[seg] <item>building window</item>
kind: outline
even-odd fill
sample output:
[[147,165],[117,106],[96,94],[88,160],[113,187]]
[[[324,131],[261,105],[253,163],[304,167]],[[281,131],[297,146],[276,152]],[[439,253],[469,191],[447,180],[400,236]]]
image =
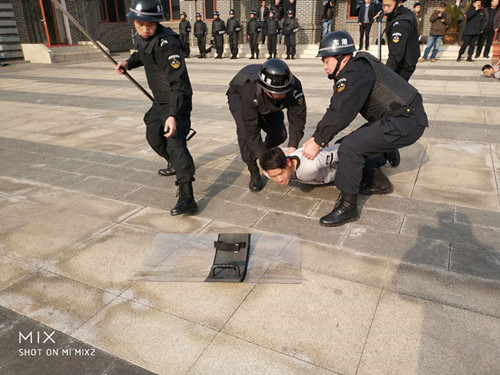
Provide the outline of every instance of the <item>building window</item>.
[[205,19],[213,19],[214,17],[214,13],[216,10],[216,0],[204,0],[204,9],[205,15],[204,13]]
[[125,0],[100,0],[101,16],[101,20],[104,22],[127,22],[126,13],[126,9]]
[[161,3],[163,8],[163,12],[166,20],[170,21],[175,20],[180,20],[180,1],[178,0],[162,0]]

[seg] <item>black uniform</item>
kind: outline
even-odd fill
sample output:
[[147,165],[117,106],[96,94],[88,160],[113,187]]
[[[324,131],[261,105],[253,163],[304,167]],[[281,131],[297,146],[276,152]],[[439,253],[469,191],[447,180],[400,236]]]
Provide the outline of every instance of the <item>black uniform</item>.
[[[256,161],[266,149],[278,146],[287,139],[287,131],[285,126],[283,110],[287,107],[287,114],[289,125],[289,139],[288,146],[297,148],[299,143],[303,136],[306,120],[306,104],[300,81],[295,76],[291,89],[283,100],[278,101],[274,100],[265,93],[258,82],[258,74],[262,65],[248,65],[237,73],[230,83],[230,87],[227,92],[229,108],[236,123],[238,141],[242,158],[249,166],[256,163]],[[265,131],[267,135],[263,143],[261,136],[261,130]]]
[[189,21],[188,22],[185,18],[179,22],[179,34],[180,36],[185,57],[189,57],[190,53],[189,36],[190,31],[191,33],[191,25]]
[[194,34],[197,39],[198,49],[199,47],[199,52],[202,57],[206,56],[205,44],[206,46],[206,39],[205,39],[208,32],[208,30],[207,26],[205,22],[200,20],[197,20],[194,25]]
[[463,42],[461,47],[459,51],[459,59],[463,54],[468,46],[468,59],[470,60],[474,52],[475,45],[484,26],[484,14],[482,9],[476,10],[473,6],[467,11],[466,16],[466,22],[463,34]]
[[360,52],[349,61],[336,78],[334,91],[329,108],[319,123],[313,136],[317,144],[324,148],[341,130],[346,128],[355,118],[359,112],[368,122],[345,137],[342,142],[338,152],[339,160],[335,183],[338,189],[347,194],[358,194],[366,159],[372,159],[386,152],[404,147],[414,143],[420,138],[428,124],[427,116],[424,110],[421,96],[416,89],[384,65],[370,53]]
[[224,21],[222,21],[219,17],[212,22],[212,35],[214,38],[217,57],[222,57],[224,46],[224,34],[226,33],[226,29]]
[[227,30],[229,37],[229,42],[231,53],[232,56],[236,57],[238,53],[238,47],[239,33],[241,30],[241,26],[239,20],[234,17],[233,18],[229,18],[227,21]]
[[257,59],[259,54],[258,39],[258,34],[261,30],[261,27],[259,21],[255,18],[251,19],[250,19],[247,25],[247,34],[249,38],[249,43],[252,56],[256,54]]
[[283,27],[283,33],[285,37],[286,52],[287,56],[294,57],[296,53],[296,34],[299,29],[299,24],[298,20],[294,17],[288,17],[284,20]]
[[[155,34],[148,40],[143,39],[140,35],[135,34],[135,46],[138,52],[133,53],[127,61],[130,70],[144,65],[148,83],[153,94],[155,101],[149,111],[145,114],[144,121],[146,125],[146,139],[156,153],[173,164],[178,183],[190,183],[193,179],[195,171],[194,163],[186,143],[186,139],[191,127],[190,115],[192,108],[192,90],[182,51],[181,41],[178,35],[170,29],[158,24]],[[176,132],[169,138],[164,137],[164,125],[169,116],[175,117],[177,125]]]
[[413,12],[403,6],[401,6],[388,16],[386,30],[388,40],[389,56],[386,65],[393,70],[403,78],[408,81],[416,68],[417,61],[420,55],[419,39],[417,22]]
[[277,53],[277,38],[280,31],[279,21],[275,18],[270,18],[265,22],[263,31],[267,37],[268,49],[269,54],[275,56]]

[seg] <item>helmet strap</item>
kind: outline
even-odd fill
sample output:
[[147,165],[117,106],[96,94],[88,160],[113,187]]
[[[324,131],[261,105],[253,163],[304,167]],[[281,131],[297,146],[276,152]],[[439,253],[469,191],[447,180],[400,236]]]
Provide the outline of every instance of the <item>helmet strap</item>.
[[342,61],[345,56],[346,55],[336,55],[333,57],[337,60],[337,64],[335,69],[332,73],[328,75],[328,78],[331,80],[335,80],[337,74],[338,74],[340,67]]

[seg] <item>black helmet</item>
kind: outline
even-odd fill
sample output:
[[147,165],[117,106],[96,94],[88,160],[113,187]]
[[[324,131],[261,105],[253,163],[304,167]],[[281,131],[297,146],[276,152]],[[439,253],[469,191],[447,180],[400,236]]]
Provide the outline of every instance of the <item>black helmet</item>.
[[232,8],[229,12],[229,15],[235,15],[235,12]]
[[127,15],[128,18],[147,22],[159,22],[164,20],[162,9],[161,5],[159,5],[157,0],[132,0],[131,6]]
[[196,18],[201,18],[201,14],[200,13],[196,13]]
[[287,12],[288,15],[293,15],[293,10],[289,9]]
[[214,13],[214,16],[218,16],[221,14],[217,11],[214,11],[213,15]]
[[318,53],[316,57],[320,57],[341,55],[350,54],[356,51],[354,41],[350,35],[350,34],[345,31],[334,31],[329,33],[325,36],[321,42]]
[[188,17],[187,16],[186,12],[182,12],[181,15],[183,15],[184,17]]
[[257,15],[257,12],[255,10],[251,10],[250,15]]
[[270,59],[263,64],[259,73],[259,83],[262,88],[270,93],[279,94],[286,94],[291,88],[293,77],[289,68],[286,63],[279,59]]

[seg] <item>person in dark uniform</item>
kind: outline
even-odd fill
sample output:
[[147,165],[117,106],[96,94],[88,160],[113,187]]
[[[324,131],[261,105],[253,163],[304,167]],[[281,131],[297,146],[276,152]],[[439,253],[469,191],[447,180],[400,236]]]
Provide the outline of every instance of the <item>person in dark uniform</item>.
[[196,13],[196,21],[194,25],[194,34],[197,39],[197,43],[200,55],[197,57],[202,58],[206,58],[206,36],[208,32],[208,30],[207,26],[205,22],[201,20],[201,15],[200,13]]
[[184,59],[182,55],[182,47],[179,35],[158,23],[164,19],[161,8],[156,0],[133,0],[127,17],[133,21],[136,30],[135,41],[136,52],[131,55],[128,60],[118,62],[115,68],[122,75],[125,71],[144,66],[147,79],[155,100],[149,111],[145,114],[144,121],[146,125],[146,139],[153,150],[171,164],[170,172],[175,173],[179,199],[175,207],[171,209],[171,215],[192,214],[196,212],[198,207],[193,195],[193,185],[195,170],[193,159],[187,147],[186,138],[191,129],[192,91],[189,77]]
[[283,32],[285,40],[286,50],[286,59],[294,59],[296,52],[296,34],[299,30],[300,26],[298,20],[294,16],[292,10],[287,10],[287,18],[283,24]]
[[250,19],[247,25],[247,38],[249,42],[251,53],[250,59],[259,58],[258,34],[262,29],[259,22],[256,18],[256,11],[252,10],[250,13]]
[[462,38],[463,42],[458,54],[457,61],[461,61],[461,58],[468,46],[469,47],[467,61],[471,62],[473,61],[472,57],[474,53],[475,45],[483,28],[484,17],[481,0],[475,0],[465,15],[466,21]]
[[358,17],[358,22],[360,33],[359,51],[363,46],[363,38],[365,43],[365,50],[369,50],[369,41],[371,28],[376,14],[378,10],[376,5],[370,0],[364,0],[364,5],[361,5]]
[[281,41],[282,33],[281,35],[283,25],[284,17],[285,17],[284,8],[281,3],[281,0],[274,0],[274,4],[270,6],[270,11],[274,13],[274,18],[278,21],[280,33],[279,31],[278,36],[278,42],[281,43]]
[[[286,63],[278,59],[271,59],[260,65],[249,65],[240,70],[231,81],[227,92],[229,109],[235,121],[239,147],[242,159],[247,164],[250,175],[249,189],[253,192],[259,192],[263,187],[263,183],[257,162],[258,159],[265,150],[278,146],[287,139],[287,131],[285,127],[283,109],[287,109],[290,136],[288,144],[290,153],[295,150],[303,136],[306,120],[306,105],[301,83],[290,71]],[[268,133],[264,142],[261,137],[261,130]]]
[[180,35],[185,58],[189,58],[190,54],[189,35],[191,31],[191,26],[190,22],[186,19],[187,15],[184,11],[181,14],[181,20],[179,24],[179,33]]
[[227,22],[227,30],[229,37],[229,42],[231,53],[231,59],[237,59],[238,49],[239,32],[241,31],[241,27],[240,22],[235,16],[235,12],[232,8],[229,12],[229,18]]
[[223,52],[224,48],[224,35],[226,31],[225,23],[219,17],[219,12],[215,10],[214,15],[214,19],[212,23],[212,35],[214,38],[215,42],[216,54],[215,59],[222,59]]
[[335,185],[341,193],[331,213],[319,219],[322,226],[337,226],[358,219],[357,194],[384,194],[392,192],[392,185],[381,170],[368,163],[382,154],[413,144],[420,138],[428,124],[421,97],[417,90],[379,60],[367,52],[359,52],[354,56],[355,48],[354,39],[345,31],[336,31],[328,34],[321,42],[318,54],[330,79],[334,80],[334,91],[330,105],[311,138],[303,146],[303,155],[311,160],[315,158],[321,148],[327,147],[334,137],[351,123],[359,112],[368,122],[343,138],[338,151],[338,163],[335,179]]
[[277,57],[277,38],[280,31],[279,23],[275,16],[274,12],[270,11],[269,15],[269,19],[265,22],[263,30],[266,36],[267,40],[269,56],[268,59],[275,58]]
[[477,45],[477,48],[475,56],[476,58],[480,57],[483,46],[486,43],[484,51],[484,58],[489,58],[489,54],[493,41],[494,36],[496,32],[500,29],[500,9],[498,8],[499,0],[491,0],[490,7],[485,7],[483,11],[485,19],[484,22],[485,27],[479,38]]
[[389,68],[393,70],[403,78],[408,81],[415,70],[418,59],[420,56],[419,39],[417,22],[412,11],[406,8],[402,4],[407,0],[383,0],[382,7],[387,17],[386,32],[388,43],[389,55],[386,64]]

